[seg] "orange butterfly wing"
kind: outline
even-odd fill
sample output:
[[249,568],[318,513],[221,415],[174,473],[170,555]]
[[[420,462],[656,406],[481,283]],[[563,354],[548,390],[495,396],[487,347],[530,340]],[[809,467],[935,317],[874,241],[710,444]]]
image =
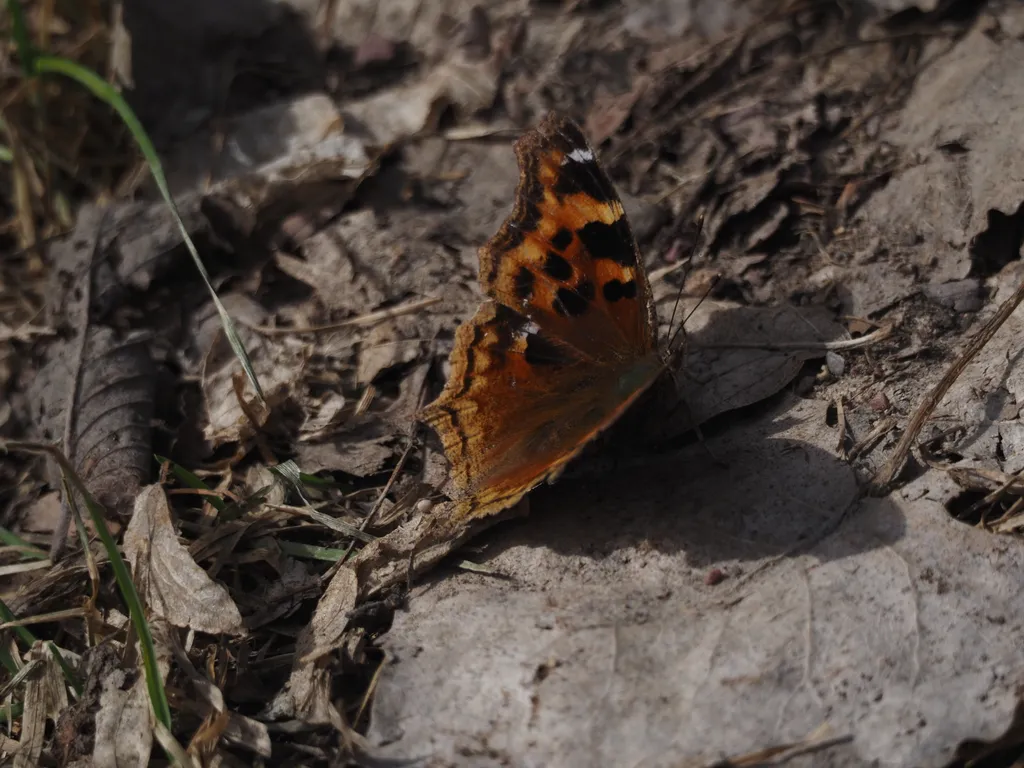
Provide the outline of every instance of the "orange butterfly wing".
[[491,300],[482,304],[471,321],[458,329],[450,359],[451,375],[439,398],[420,415],[439,434],[451,467],[450,493],[457,502],[456,516],[479,517],[509,508],[540,482],[553,479],[587,442],[612,423],[652,383],[661,370],[650,289],[639,253],[618,197],[579,128],[566,119],[552,114],[515,144],[521,174],[513,214],[480,252],[480,280]]

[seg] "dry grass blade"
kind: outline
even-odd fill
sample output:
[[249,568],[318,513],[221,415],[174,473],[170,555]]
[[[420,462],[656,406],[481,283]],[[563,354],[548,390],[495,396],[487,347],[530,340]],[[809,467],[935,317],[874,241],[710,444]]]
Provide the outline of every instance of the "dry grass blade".
[[[18,245],[22,248],[36,249],[46,240],[67,231],[72,222],[68,212],[77,186],[109,194],[136,160],[129,135],[115,115],[99,106],[88,93],[65,81],[49,83],[47,88],[40,88],[32,76],[33,43],[46,50],[59,51],[84,67],[96,71],[105,71],[115,39],[126,34],[123,27],[104,12],[100,4],[87,4],[72,11],[43,3],[26,15],[18,2],[6,2],[5,37],[14,37],[24,78],[6,77],[2,95],[3,129],[9,158],[1,174],[12,189]],[[6,63],[12,74],[16,65],[13,60]]]
[[56,329],[46,326],[39,326],[28,324],[21,325],[15,328],[11,328],[0,322],[0,343],[8,343],[14,341],[25,342],[29,342],[36,338],[51,337],[56,335]]
[[886,417],[882,419],[854,446],[850,450],[848,454],[849,459],[853,459],[869,450],[874,445],[886,434],[896,426],[895,419]]
[[181,768],[197,768],[196,764],[182,746],[174,737],[170,730],[158,721],[154,721],[154,734],[167,755],[171,756]]
[[0,630],[8,629],[16,627],[29,626],[35,624],[63,621],[69,619],[79,618],[85,615],[85,611],[80,608],[71,608],[53,612],[6,622],[0,624]]
[[0,576],[4,576],[38,570],[46,569],[52,566],[52,562],[49,559],[24,562],[4,566],[0,566]]
[[[780,766],[796,758],[818,753],[839,746],[853,742],[853,735],[833,736],[818,736],[812,735],[803,742],[762,750],[749,754],[728,759],[726,763],[737,768]],[[718,765],[723,763],[714,763]]]
[[43,662],[36,658],[32,658],[26,663],[2,686],[0,686],[0,699],[6,698],[8,694],[28,678],[33,675]]

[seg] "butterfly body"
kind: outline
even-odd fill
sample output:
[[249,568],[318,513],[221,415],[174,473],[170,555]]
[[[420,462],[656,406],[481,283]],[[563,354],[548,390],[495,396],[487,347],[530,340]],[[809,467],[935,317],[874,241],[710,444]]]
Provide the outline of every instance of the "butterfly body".
[[495,236],[480,250],[480,281],[488,298],[470,321],[458,328],[450,357],[451,373],[443,392],[420,416],[438,433],[451,467],[450,490],[459,517],[482,517],[509,508],[540,482],[553,480],[584,445],[609,426],[650,386],[664,368],[658,349],[654,309],[643,263],[618,196],[579,128],[566,118],[551,114],[515,144],[521,174],[513,212]]

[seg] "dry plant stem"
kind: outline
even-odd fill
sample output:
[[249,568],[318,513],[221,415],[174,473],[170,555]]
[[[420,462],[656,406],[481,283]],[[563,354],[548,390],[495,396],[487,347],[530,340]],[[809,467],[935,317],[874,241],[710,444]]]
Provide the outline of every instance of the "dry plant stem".
[[[418,426],[418,422],[414,418],[410,426],[407,445],[384,487],[370,511],[364,518],[359,527],[359,531],[364,531],[378,512],[391,488],[401,473],[415,443],[415,437]],[[339,560],[339,565],[348,562],[356,544],[356,539],[354,536],[343,556]],[[421,407],[425,390],[426,377],[419,393],[417,407]]]
[[282,336],[328,332],[348,327],[367,327],[386,320],[413,313],[436,304],[442,301],[438,296],[410,302],[406,304],[381,310],[338,322],[315,326],[283,328],[246,324],[250,329],[267,336]]
[[80,608],[71,608],[19,619],[12,621],[0,624],[0,630],[5,630],[17,627],[26,626],[30,626],[36,624],[63,621],[71,619],[81,618],[86,615],[85,609]]
[[[1019,497],[1014,502],[1006,512],[996,520],[990,523],[983,519],[980,523],[988,529],[1001,533],[1006,533],[1021,527],[1014,519],[1018,517],[1024,505],[1024,497]],[[1014,525],[1007,527],[1006,525],[1007,521],[1014,521]]]
[[651,271],[648,276],[648,281],[652,286],[661,281],[668,275],[689,265],[689,259],[684,259],[674,264]]
[[837,746],[851,743],[853,740],[853,735],[843,735],[796,746],[776,756],[766,763],[771,766],[782,765],[796,758],[827,750]]
[[30,571],[48,569],[52,567],[52,564],[48,558],[43,560],[36,560],[19,562],[10,565],[0,566],[0,577],[20,573],[24,573]]
[[872,448],[874,444],[895,427],[897,423],[895,419],[887,417],[880,420],[865,437],[861,440],[848,452],[848,459],[854,459],[861,455]]
[[[1021,473],[1016,473],[1006,479],[1002,485],[977,502],[971,505],[963,516],[969,518],[984,508],[992,506],[1006,494],[1014,485],[1019,483],[1021,479]],[[984,515],[981,523],[984,523]]]
[[857,338],[823,342],[791,342],[774,344],[768,343],[729,343],[706,345],[711,349],[752,349],[770,351],[804,350],[821,351],[842,351],[864,347],[887,338],[893,331],[893,325],[886,325],[866,335]]
[[996,313],[971,340],[963,353],[953,364],[938,383],[926,396],[916,410],[908,423],[903,435],[886,464],[876,473],[869,486],[869,492],[873,495],[885,495],[891,491],[894,480],[903,467],[913,444],[927,420],[938,404],[974,357],[990,340],[1024,299],[1024,281],[1015,290],[1012,296],[1000,306]]

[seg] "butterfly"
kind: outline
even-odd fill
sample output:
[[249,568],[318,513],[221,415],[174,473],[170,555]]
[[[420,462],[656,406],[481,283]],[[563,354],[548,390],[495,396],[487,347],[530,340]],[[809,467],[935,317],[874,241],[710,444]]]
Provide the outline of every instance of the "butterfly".
[[455,504],[453,519],[479,518],[506,510],[543,481],[552,482],[591,439],[615,422],[666,368],[658,348],[655,308],[645,268],[621,202],[580,128],[567,118],[552,113],[514,144],[520,175],[513,211],[498,231],[479,251],[479,279],[486,298],[470,321],[458,327],[449,359],[451,375],[438,398],[422,410],[419,417],[437,432],[451,467],[447,492]]

